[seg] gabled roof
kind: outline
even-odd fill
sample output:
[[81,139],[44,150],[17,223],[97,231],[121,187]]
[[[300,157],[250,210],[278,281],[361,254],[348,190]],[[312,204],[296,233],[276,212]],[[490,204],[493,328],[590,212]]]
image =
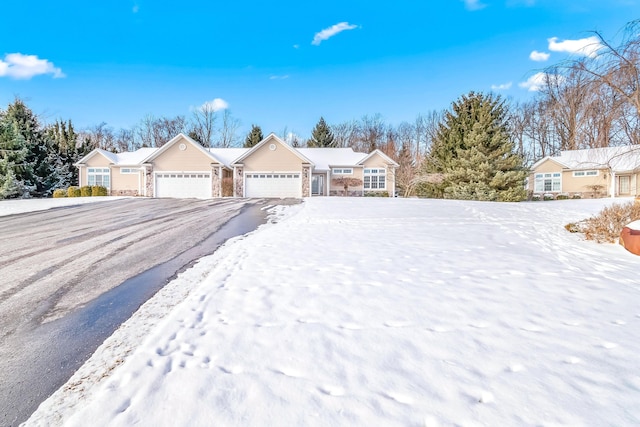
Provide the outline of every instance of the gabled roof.
[[270,133],[267,137],[233,161],[232,165],[233,164],[237,164],[242,162],[253,153],[259,149],[266,144],[270,142],[276,141],[302,160],[303,163],[307,163],[315,166],[313,162],[302,154],[300,151],[292,147],[279,138],[274,133]]
[[172,146],[177,143],[181,140],[184,140],[189,143],[194,147],[212,160],[218,163],[223,163],[210,152],[206,150],[203,146],[186,135],[180,133],[175,137],[173,138],[165,144],[160,148],[143,159],[140,163],[147,163],[151,161],[159,156],[166,151]]
[[382,157],[386,162],[395,166],[399,166],[398,163],[389,157],[384,153],[378,149],[376,149],[369,154],[357,164],[364,164],[365,161],[377,154],[378,155]]
[[296,150],[312,161],[318,170],[329,170],[333,166],[354,166],[358,164],[362,158],[367,155],[364,153],[354,152],[352,148],[297,148]]
[[242,156],[251,149],[249,148],[206,148],[209,152],[222,162],[223,165],[230,167],[236,159]]
[[534,168],[541,164],[543,160],[550,159],[571,170],[604,169],[611,169],[615,172],[631,171],[640,168],[640,145],[631,145],[629,146],[622,146],[562,151],[559,156],[545,158],[534,164]]
[[569,168],[569,166],[563,163],[556,158],[549,156],[545,156],[545,157],[541,159],[534,163],[531,167],[532,170],[535,169],[547,161],[551,161],[555,163],[564,168]]
[[87,162],[91,158],[98,154],[99,154],[106,158],[111,163],[117,164],[117,156],[116,154],[103,149],[98,148],[93,150],[75,163],[75,165],[79,165]]
[[117,160],[116,163],[118,165],[125,165],[129,166],[138,165],[146,158],[150,156],[154,153],[160,149],[158,148],[143,147],[133,152],[124,152],[115,154]]

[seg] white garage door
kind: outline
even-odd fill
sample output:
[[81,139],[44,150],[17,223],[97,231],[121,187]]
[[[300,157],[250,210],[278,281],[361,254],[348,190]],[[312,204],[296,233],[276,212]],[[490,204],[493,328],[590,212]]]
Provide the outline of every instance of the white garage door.
[[245,173],[245,193],[246,197],[293,197],[297,198],[301,197],[302,191],[302,186],[301,175],[298,171],[297,173]]
[[156,175],[156,197],[191,198],[212,198],[211,176],[210,173],[161,173]]

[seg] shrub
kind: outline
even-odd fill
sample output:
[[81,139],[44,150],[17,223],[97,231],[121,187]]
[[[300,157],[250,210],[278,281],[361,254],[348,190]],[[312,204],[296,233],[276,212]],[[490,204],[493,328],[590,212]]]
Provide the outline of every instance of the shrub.
[[72,186],[67,189],[67,197],[80,197],[81,195],[80,189],[79,188],[75,186]]
[[572,198],[575,199],[580,199],[583,197],[579,194],[577,193],[573,195]]
[[63,189],[55,189],[52,194],[52,197],[55,198],[62,198],[67,197],[67,190]]
[[94,196],[106,196],[108,195],[108,191],[106,187],[102,186],[92,186],[91,189],[91,195]]
[[548,201],[550,200],[554,200],[554,195],[552,194],[544,194],[543,196],[543,200]]
[[386,191],[367,191],[363,193],[365,197],[389,197],[389,193]]
[[640,219],[640,203],[629,202],[624,204],[614,204],[605,208],[597,215],[588,219],[575,223],[566,224],[565,228],[571,232],[582,232],[587,240],[594,240],[599,243],[605,243],[603,242],[613,243],[617,241],[624,226],[633,221]]
[[90,186],[84,186],[80,188],[80,193],[81,197],[88,197],[92,196],[92,187]]
[[569,199],[569,195],[567,194],[559,194],[556,198],[556,200],[565,200]]
[[539,201],[541,200],[541,196],[538,194],[533,194],[531,197],[531,201]]

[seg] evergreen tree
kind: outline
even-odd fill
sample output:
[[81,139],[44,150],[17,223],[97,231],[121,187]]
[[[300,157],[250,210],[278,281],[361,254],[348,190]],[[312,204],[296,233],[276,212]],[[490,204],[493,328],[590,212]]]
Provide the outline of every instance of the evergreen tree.
[[6,119],[14,124],[18,132],[24,141],[27,151],[24,167],[22,167],[17,175],[17,179],[23,182],[29,190],[30,195],[37,197],[47,196],[51,194],[52,189],[47,187],[46,180],[52,172],[49,160],[49,152],[51,145],[47,135],[42,129],[38,120],[34,113],[29,109],[23,101],[19,99],[15,99],[13,103],[9,105],[5,114]]
[[46,130],[50,144],[48,156],[48,161],[51,168],[51,174],[46,180],[46,187],[52,191],[58,188],[65,188],[72,185],[77,185],[78,181],[78,171],[74,164],[82,157],[86,154],[77,147],[78,137],[73,128],[71,120],[66,123],[65,122],[56,120],[54,124],[49,126]]
[[307,147],[333,147],[336,145],[334,136],[330,128],[326,123],[322,116],[319,121],[316,125],[312,132],[311,138],[307,142]]
[[3,114],[0,117],[0,199],[28,197],[31,189],[21,178],[26,165],[25,161],[28,153],[28,151],[24,140],[18,132],[16,125]]
[[260,127],[256,125],[252,125],[252,129],[245,139],[244,148],[250,148],[256,145],[264,139],[262,131]]
[[515,145],[511,139],[506,120],[508,111],[500,97],[471,92],[452,104],[452,110],[446,113],[445,117],[439,126],[437,134],[425,163],[424,173],[441,175],[442,179],[426,185],[427,196],[474,200],[507,201],[519,201],[525,199],[524,181],[527,175],[522,158],[515,153]]

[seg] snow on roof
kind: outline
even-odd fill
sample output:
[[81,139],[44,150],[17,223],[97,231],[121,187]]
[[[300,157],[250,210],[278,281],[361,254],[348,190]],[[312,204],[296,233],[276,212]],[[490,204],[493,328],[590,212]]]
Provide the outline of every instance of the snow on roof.
[[636,169],[640,166],[640,145],[633,145],[629,146],[607,147],[589,149],[561,151],[560,156],[550,158],[560,163],[570,169],[579,169],[577,170],[592,169],[610,168],[616,171],[628,171]]
[[211,154],[225,165],[225,166],[230,167],[233,162],[240,157],[250,150],[250,148],[206,148]]
[[296,148],[301,154],[313,162],[317,170],[329,170],[331,166],[351,166],[356,165],[368,155],[365,153],[354,152],[352,148]]
[[[117,158],[116,154],[106,150],[98,148],[96,151],[101,154],[108,159],[113,163],[117,163]],[[84,159],[85,158],[81,159],[84,160]]]
[[115,163],[119,165],[136,165],[143,161],[144,159],[148,157],[153,153],[159,149],[157,148],[144,147],[132,152],[124,152],[115,154],[116,158]]

